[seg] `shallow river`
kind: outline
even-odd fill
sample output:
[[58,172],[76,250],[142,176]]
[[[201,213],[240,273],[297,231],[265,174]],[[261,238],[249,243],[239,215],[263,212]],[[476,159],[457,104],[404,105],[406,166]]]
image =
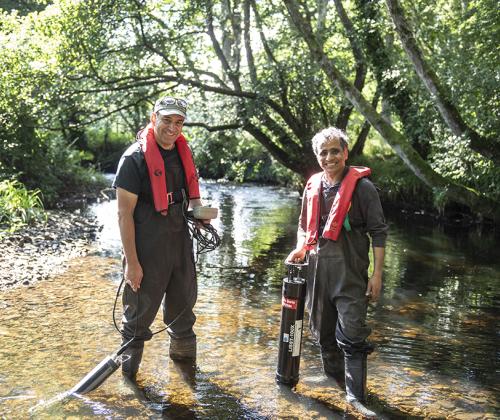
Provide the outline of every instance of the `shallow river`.
[[[168,359],[168,339],[166,333],[159,334],[147,343],[137,385],[128,384],[117,372],[98,389],[82,397],[64,397],[64,392],[74,385],[103,358],[117,349],[120,339],[112,324],[112,308],[120,275],[120,245],[116,223],[116,202],[102,203],[92,208],[104,226],[93,252],[84,258],[73,260],[64,274],[28,287],[11,290],[0,294],[0,338],[0,418],[180,418],[247,419],[282,418],[357,418],[345,411],[344,392],[322,374],[318,349],[305,329],[299,384],[293,391],[275,383],[282,279],[285,274],[283,260],[294,245],[299,206],[298,195],[280,188],[207,184],[201,191],[211,204],[220,209],[220,218],[213,223],[222,238],[222,247],[211,253],[200,256],[198,263],[199,296],[195,311],[197,315],[198,358],[195,372]],[[368,386],[371,406],[384,418],[430,418],[491,419],[500,417],[498,397],[500,278],[500,241],[491,232],[446,230],[442,228],[419,227],[415,222],[389,216],[390,238],[386,252],[384,295],[377,306],[370,309],[369,320],[377,350],[369,356]],[[162,328],[159,316],[154,327]]]

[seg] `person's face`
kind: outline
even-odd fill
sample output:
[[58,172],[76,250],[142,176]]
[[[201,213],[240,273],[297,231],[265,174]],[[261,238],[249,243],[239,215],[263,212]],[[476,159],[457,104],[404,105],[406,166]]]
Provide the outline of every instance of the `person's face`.
[[334,139],[323,143],[319,148],[317,155],[317,159],[320,166],[329,177],[333,179],[336,179],[343,173],[348,155],[348,149],[343,150],[339,139]]
[[171,149],[173,146],[177,138],[181,133],[183,127],[184,121],[184,117],[175,114],[163,116],[158,114],[153,113],[151,117],[151,121],[154,127],[155,138],[159,145],[166,149]]

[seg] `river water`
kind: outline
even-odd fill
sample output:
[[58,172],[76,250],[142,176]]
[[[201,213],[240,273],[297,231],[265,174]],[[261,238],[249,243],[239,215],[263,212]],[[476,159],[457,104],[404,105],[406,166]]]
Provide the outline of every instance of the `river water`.
[[[344,393],[334,382],[323,375],[317,347],[305,328],[299,385],[293,390],[275,383],[282,280],[286,272],[282,261],[294,245],[299,206],[299,195],[281,188],[209,183],[201,191],[210,204],[220,209],[220,217],[214,222],[223,242],[216,251],[201,255],[198,262],[199,297],[195,310],[197,315],[198,357],[196,370],[169,361],[167,333],[161,333],[148,342],[136,385],[128,383],[116,372],[98,389],[82,397],[65,397],[63,393],[74,385],[103,358],[117,349],[120,339],[112,324],[112,307],[120,277],[120,245],[116,220],[116,201],[102,203],[91,208],[104,226],[91,255],[71,261],[66,273],[26,288],[18,288],[0,294],[1,323],[0,328],[0,418],[107,418],[111,419],[168,418],[258,419],[271,418],[356,418],[355,414],[345,412]],[[420,226],[399,216],[388,215],[391,237],[387,246],[383,298],[369,312],[369,323],[373,330],[371,338],[378,348],[369,358],[368,386],[371,406],[384,418],[432,418],[491,419],[500,417],[498,398],[500,275],[500,241],[492,232],[472,231]],[[154,327],[162,328],[159,316]]]

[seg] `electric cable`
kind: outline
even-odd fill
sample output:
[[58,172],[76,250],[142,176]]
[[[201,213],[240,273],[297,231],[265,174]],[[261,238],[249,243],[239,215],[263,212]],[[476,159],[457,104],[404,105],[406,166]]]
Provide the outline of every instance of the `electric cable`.
[[[115,316],[117,303],[119,295],[125,279],[122,276],[115,298],[113,308],[113,322],[116,330],[124,337],[116,321],[116,317]],[[177,321],[180,317],[186,310],[189,306],[185,306],[173,320],[163,328],[151,334],[153,336],[166,330]],[[117,354],[121,354],[126,348],[136,337],[137,325],[136,321],[135,326],[134,336],[129,341],[122,345],[122,346]],[[137,307],[139,307],[139,294],[140,293],[136,292],[137,302]],[[192,293],[190,300],[194,295],[196,293]],[[196,287],[194,290],[196,291]]]
[[196,241],[196,262],[199,255],[205,253],[215,250],[220,245],[221,241],[216,229],[210,224],[206,224],[199,220],[194,218],[192,210],[184,213],[184,217],[187,223],[190,234]]

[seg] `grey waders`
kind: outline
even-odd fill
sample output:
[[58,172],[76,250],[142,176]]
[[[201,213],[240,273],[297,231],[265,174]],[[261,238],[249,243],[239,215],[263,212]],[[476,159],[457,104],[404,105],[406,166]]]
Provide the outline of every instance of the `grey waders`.
[[335,379],[339,386],[343,388],[345,385],[345,368],[344,355],[342,350],[336,346],[332,348],[327,350],[321,348],[321,354],[323,366],[323,369],[326,375]]
[[345,385],[346,393],[346,399],[352,408],[365,417],[375,417],[375,413],[365,407],[366,397],[366,362],[367,354],[373,350],[371,345],[367,341],[370,330],[366,324],[367,300],[365,295],[367,279],[366,270],[369,263],[367,256],[363,261],[362,270],[355,270],[351,264],[345,263],[356,256],[365,254],[354,251],[352,241],[342,235],[338,242],[328,241],[320,238],[317,261],[313,279],[308,286],[311,330],[321,347],[321,353],[325,374],[335,379],[340,387]]

